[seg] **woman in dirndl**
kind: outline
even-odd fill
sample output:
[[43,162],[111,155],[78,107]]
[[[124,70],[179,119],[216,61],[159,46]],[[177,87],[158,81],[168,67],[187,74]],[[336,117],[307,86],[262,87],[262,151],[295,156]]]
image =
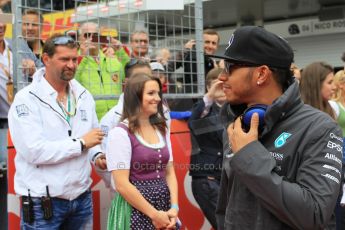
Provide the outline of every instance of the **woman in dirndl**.
[[108,136],[107,159],[107,165],[112,174],[117,193],[112,203],[108,216],[108,230],[113,229],[119,230],[136,229],[140,230],[169,229],[179,229],[179,225],[177,217],[179,209],[178,206],[178,194],[177,181],[173,165],[171,146],[167,146],[167,125],[163,114],[162,95],[162,87],[159,79],[142,73],[132,76],[127,83],[124,92],[124,106],[120,124],[109,132]]

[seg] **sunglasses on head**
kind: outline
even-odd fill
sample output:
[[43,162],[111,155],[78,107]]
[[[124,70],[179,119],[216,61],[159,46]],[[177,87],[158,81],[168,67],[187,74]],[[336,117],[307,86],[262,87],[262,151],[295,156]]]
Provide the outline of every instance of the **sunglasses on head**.
[[76,43],[74,39],[72,37],[68,36],[60,36],[62,37],[57,37],[52,40],[52,41],[54,44],[55,45],[61,45],[74,44]]
[[150,69],[149,62],[141,59],[136,59],[134,58],[130,60],[125,66],[125,70],[126,76],[129,70],[130,69],[135,66],[138,65],[147,65]]
[[78,40],[76,39],[78,36],[78,32],[75,30],[69,30],[65,32],[65,35],[71,37],[75,40]]

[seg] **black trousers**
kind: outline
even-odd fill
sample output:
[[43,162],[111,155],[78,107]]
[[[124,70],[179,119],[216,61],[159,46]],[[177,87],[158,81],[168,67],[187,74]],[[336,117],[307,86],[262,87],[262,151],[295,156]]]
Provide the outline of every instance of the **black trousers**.
[[210,177],[192,177],[192,192],[194,197],[204,214],[207,219],[210,223],[214,229],[217,229],[217,224],[215,214],[218,198],[220,187],[220,181],[217,179]]

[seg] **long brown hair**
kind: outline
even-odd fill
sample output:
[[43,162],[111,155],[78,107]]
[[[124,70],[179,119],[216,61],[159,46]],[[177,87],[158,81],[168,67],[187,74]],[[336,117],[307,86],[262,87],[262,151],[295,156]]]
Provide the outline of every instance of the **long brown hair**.
[[325,62],[313,62],[303,69],[300,84],[300,88],[301,96],[304,102],[305,103],[310,105],[328,114],[335,119],[335,114],[328,101],[323,99],[321,93],[321,88],[324,81],[329,74],[333,72],[333,67]]
[[141,111],[140,111],[142,104],[143,95],[145,83],[152,80],[157,82],[160,90],[159,93],[161,100],[158,105],[158,112],[150,116],[149,121],[150,119],[150,124],[154,126],[164,135],[166,134],[167,128],[166,120],[164,116],[163,110],[162,87],[160,80],[158,78],[142,73],[137,73],[129,78],[129,79],[124,90],[124,98],[123,113],[120,121],[127,119],[128,121],[129,132],[133,133],[139,130],[140,126],[139,122],[139,118]]

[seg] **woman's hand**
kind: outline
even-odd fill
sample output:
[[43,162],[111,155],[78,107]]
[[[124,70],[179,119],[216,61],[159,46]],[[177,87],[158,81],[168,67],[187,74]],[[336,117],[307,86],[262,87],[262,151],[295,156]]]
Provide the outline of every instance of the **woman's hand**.
[[166,229],[168,225],[169,227],[170,221],[170,220],[167,212],[161,211],[157,211],[153,216],[151,219],[153,224],[156,229]]
[[170,224],[165,228],[168,229],[174,229],[176,228],[176,224],[177,220],[178,212],[175,208],[172,208],[168,210],[167,213],[170,219]]
[[170,218],[175,217],[177,217],[178,213],[178,211],[174,208],[172,208],[168,210],[167,213]]

